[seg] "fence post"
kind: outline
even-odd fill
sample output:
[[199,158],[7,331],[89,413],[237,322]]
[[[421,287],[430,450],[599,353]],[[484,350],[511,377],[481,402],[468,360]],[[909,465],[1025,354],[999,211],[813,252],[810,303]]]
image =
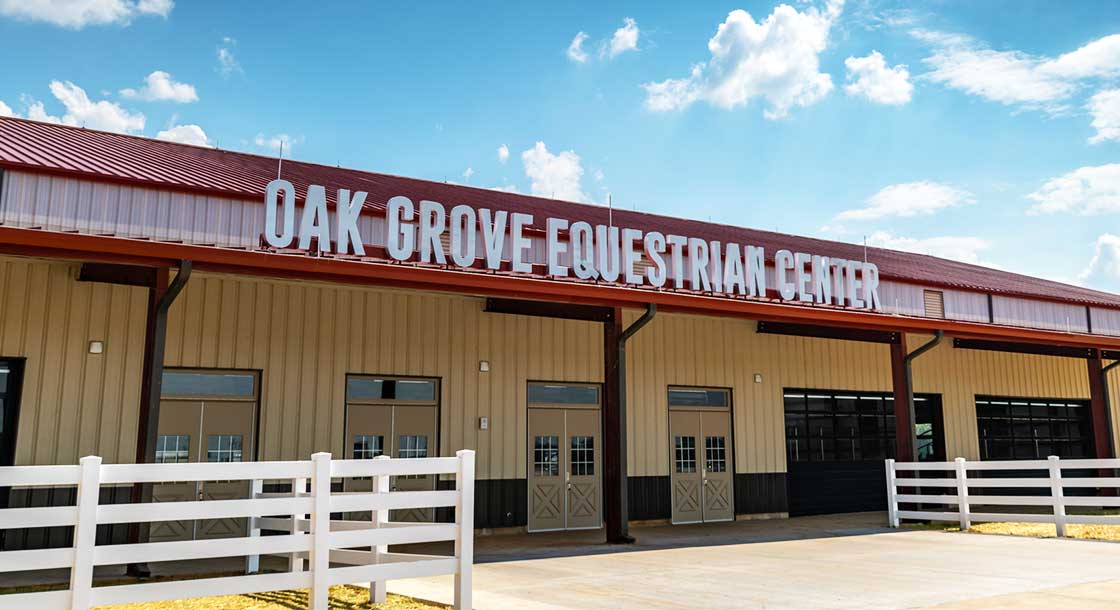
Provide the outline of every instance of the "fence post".
[[[305,561],[300,552],[294,552],[289,554],[289,571],[296,572],[300,572],[305,571]],[[306,492],[307,479],[303,478],[297,478],[292,480],[292,497],[297,497]],[[302,532],[300,522],[308,515],[304,514],[292,514],[291,521],[290,534],[297,534]]]
[[455,575],[454,609],[459,610],[471,610],[473,585],[472,580],[474,520],[475,452],[470,450],[461,450],[456,453],[458,460],[458,469],[456,477],[456,488],[458,496],[455,514],[457,529],[455,545],[455,554],[458,565]]
[[310,569],[312,573],[312,587],[309,593],[309,610],[328,610],[329,593],[330,517],[331,478],[331,453],[321,452],[312,455],[313,468],[311,485],[312,489],[311,493],[313,501],[310,519],[312,540],[312,548],[310,554]]
[[959,522],[961,531],[969,531],[971,524],[970,509],[968,495],[968,485],[966,459],[958,456],[955,460],[955,470],[957,487]]
[[899,527],[896,480],[895,459],[886,459],[886,476],[888,507],[888,514],[889,526],[893,528]]
[[[260,538],[260,516],[254,515],[247,518],[248,534],[249,538]],[[246,555],[246,564],[245,573],[250,574],[259,572],[260,562],[260,558],[259,554]],[[263,493],[263,480],[257,479],[253,479],[251,483],[249,499],[259,499]]]
[[[370,598],[371,603],[381,604],[387,601],[387,581],[369,582]],[[389,522],[389,509],[383,508],[371,511],[371,528],[378,529]],[[379,494],[388,494],[390,490],[390,476],[386,474],[374,476],[375,491]],[[374,565],[382,563],[383,554],[387,552],[387,545],[374,545],[371,549]],[[390,460],[389,456],[381,455],[374,458],[376,460]]]
[[80,477],[77,489],[77,518],[74,528],[73,543],[74,555],[70,578],[71,601],[69,606],[73,610],[87,610],[91,604],[91,591],[93,583],[93,559],[96,542],[97,518],[97,509],[99,501],[101,456],[87,456],[80,459]]
[[1048,456],[1048,463],[1051,493],[1053,504],[1053,512],[1056,528],[1056,533],[1058,537],[1066,537],[1066,516],[1064,502],[1064,492],[1062,482],[1062,477],[1060,459],[1058,456]]

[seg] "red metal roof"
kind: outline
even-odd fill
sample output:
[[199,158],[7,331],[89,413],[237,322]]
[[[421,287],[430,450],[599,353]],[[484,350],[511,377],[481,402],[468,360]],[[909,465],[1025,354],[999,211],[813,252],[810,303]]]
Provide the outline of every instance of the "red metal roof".
[[[260,201],[268,182],[277,176],[277,158],[167,142],[145,138],[0,116],[0,166],[69,175],[161,188]],[[325,185],[329,198],[337,188],[368,191],[367,206],[381,210],[388,199],[402,194],[415,201],[429,199],[449,205],[463,204],[532,214],[540,230],[547,216],[606,225],[609,211],[604,207],[284,159],[281,177],[292,182],[301,198],[309,184]],[[1120,307],[1119,295],[925,255],[868,247],[868,258],[879,266],[881,277],[898,281],[1081,304]],[[768,257],[781,248],[855,260],[863,259],[865,249],[858,245],[618,209],[613,210],[613,224],[648,231],[655,231],[765,247]]]

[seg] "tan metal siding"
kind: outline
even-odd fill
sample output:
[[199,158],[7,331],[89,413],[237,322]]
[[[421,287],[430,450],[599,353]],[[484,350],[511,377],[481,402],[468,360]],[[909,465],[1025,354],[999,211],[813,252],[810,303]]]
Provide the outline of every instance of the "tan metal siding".
[[[441,377],[441,450],[445,455],[463,447],[480,450],[479,478],[521,478],[525,476],[526,385],[529,380],[602,382],[602,325],[597,323],[484,313],[481,298],[196,274],[170,311],[166,365],[171,366],[260,369],[262,373],[261,460],[295,459],[319,450],[342,454],[346,449],[343,437],[345,377],[347,373]],[[489,430],[478,430],[477,417],[490,417]],[[490,373],[479,372],[479,360],[490,361]]]
[[994,295],[992,303],[995,323],[1072,332],[1087,332],[1087,313],[1084,306],[1032,300]]
[[[0,257],[0,356],[26,358],[17,441],[16,464],[74,464],[81,456],[95,454],[110,462],[134,461],[147,300],[146,289],[75,281],[78,264]],[[104,341],[104,354],[88,354],[88,341]]]

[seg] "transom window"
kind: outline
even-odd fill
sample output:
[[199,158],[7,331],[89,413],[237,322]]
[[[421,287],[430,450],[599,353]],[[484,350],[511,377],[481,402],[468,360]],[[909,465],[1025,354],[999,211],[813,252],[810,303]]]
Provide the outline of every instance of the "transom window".
[[559,476],[559,437],[552,435],[546,435],[544,436],[536,436],[534,440],[534,474],[537,476]]
[[355,435],[353,447],[353,459],[371,459],[380,456],[384,454],[384,436],[380,435]]
[[978,396],[976,400],[977,421],[980,439],[981,459],[1044,459],[1051,455],[1067,458],[1085,458],[1095,456],[1089,403],[1082,401]]
[[560,405],[570,406],[575,405],[581,405],[598,407],[600,402],[598,385],[585,384],[543,383],[535,382],[529,384],[527,398],[530,406]]
[[707,472],[721,473],[726,471],[726,444],[725,437],[721,436],[705,436],[705,467]]
[[670,387],[668,391],[668,403],[670,407],[706,407],[727,408],[730,403],[730,391],[726,389],[696,388],[683,387]]
[[695,437],[691,436],[675,436],[674,442],[675,456],[675,468],[677,473],[696,473],[696,450]]
[[242,449],[243,435],[208,435],[207,440],[207,462],[242,462]]
[[356,401],[398,401],[414,403],[433,403],[437,401],[438,393],[438,381],[433,379],[420,379],[358,376],[348,376],[347,381],[347,400]]
[[594,476],[594,436],[572,436],[570,449],[571,453],[570,457],[571,461],[571,474],[574,476]]
[[155,463],[185,463],[189,461],[189,453],[190,435],[160,435],[157,439],[155,457]]
[[162,377],[161,394],[165,396],[217,397],[237,399],[253,399],[256,395],[256,374],[251,372],[191,371],[187,370],[164,370]]

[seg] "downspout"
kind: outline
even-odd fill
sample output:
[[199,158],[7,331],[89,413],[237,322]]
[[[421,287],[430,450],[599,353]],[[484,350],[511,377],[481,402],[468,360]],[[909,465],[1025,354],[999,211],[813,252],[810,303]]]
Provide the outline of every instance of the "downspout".
[[932,339],[905,356],[904,363],[906,382],[906,394],[909,419],[909,429],[911,454],[910,459],[914,462],[918,462],[918,454],[916,428],[916,417],[915,402],[912,378],[912,362],[918,357],[937,346],[942,340],[945,333],[941,330],[936,330]]
[[[182,260],[179,264],[179,270],[176,276],[159,296],[158,281],[151,289],[155,303],[150,312],[150,316],[146,347],[147,357],[144,363],[144,375],[142,382],[141,406],[138,421],[136,463],[154,463],[155,455],[162,388],[162,379],[166,342],[167,316],[170,308],[191,276],[192,264],[191,260]],[[131,503],[152,502],[153,484],[134,484],[131,495]],[[132,543],[148,542],[150,523],[130,525],[129,538]],[[127,565],[127,573],[136,576],[149,576],[150,570],[145,562]]]
[[628,534],[628,469],[627,456],[628,452],[627,427],[626,358],[626,344],[628,340],[652,320],[656,314],[657,308],[655,303],[648,303],[644,314],[623,331],[618,338],[617,345],[618,371],[617,375],[618,393],[619,444],[620,450],[619,464],[620,480],[620,503],[618,531],[620,539],[607,541],[615,543],[631,543],[635,540]]

